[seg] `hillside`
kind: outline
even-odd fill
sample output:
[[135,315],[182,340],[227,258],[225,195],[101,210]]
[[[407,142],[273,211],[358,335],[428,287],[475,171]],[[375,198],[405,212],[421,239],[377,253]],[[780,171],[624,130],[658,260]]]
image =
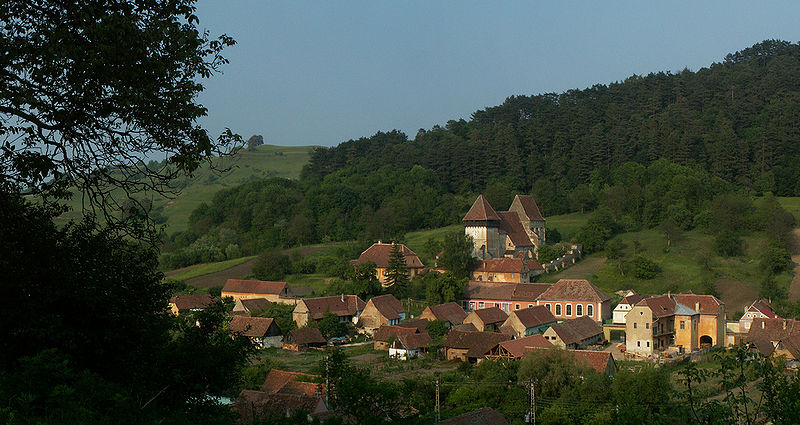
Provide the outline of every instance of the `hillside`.
[[[288,146],[262,145],[251,149],[243,149],[233,156],[215,160],[213,164],[216,169],[228,171],[222,172],[212,170],[209,164],[204,164],[190,177],[179,178],[174,183],[174,187],[180,188],[180,193],[172,199],[158,197],[153,199],[153,211],[167,227],[167,233],[186,230],[189,214],[203,202],[211,202],[216,192],[222,189],[233,187],[252,180],[270,177],[278,177],[297,180],[304,165],[308,162],[313,146]],[[76,197],[68,205],[72,210],[62,218],[77,218],[80,213],[80,199]]]

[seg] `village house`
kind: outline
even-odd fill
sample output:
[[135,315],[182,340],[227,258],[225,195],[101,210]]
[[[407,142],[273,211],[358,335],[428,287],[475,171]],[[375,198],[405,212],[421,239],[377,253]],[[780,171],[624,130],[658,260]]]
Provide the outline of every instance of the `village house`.
[[446,323],[447,327],[462,324],[467,315],[467,314],[456,302],[449,302],[447,303],[426,307],[420,315],[418,319],[424,319],[429,321],[440,320]]
[[501,413],[489,407],[486,407],[481,409],[469,412],[447,419],[441,421],[438,425],[482,425],[486,424],[497,425],[508,425],[508,422]]
[[471,273],[471,280],[482,281],[487,281],[527,283],[530,282],[530,269],[523,259],[517,258],[499,258],[488,260],[477,260],[476,266]]
[[579,318],[567,320],[563,322],[551,325],[543,334],[545,338],[552,344],[567,349],[582,349],[601,342],[603,338],[603,333],[602,329],[594,320],[587,316],[584,316]]
[[508,316],[505,312],[496,307],[491,307],[482,309],[474,310],[467,315],[463,322],[465,324],[472,324],[477,330],[493,332],[498,330],[501,325],[505,322]]
[[234,316],[229,324],[229,331],[233,333],[240,333],[241,335],[249,338],[257,348],[281,347],[283,338],[282,332],[273,318],[250,317],[244,316]]
[[463,308],[468,311],[491,307],[497,307],[508,313],[509,312],[537,305],[537,298],[545,291],[552,286],[551,284],[531,283],[517,283],[474,281],[469,281],[465,289],[464,297],[461,301]]
[[773,354],[777,357],[781,357],[791,363],[786,365],[796,367],[797,367],[800,359],[800,333],[798,333],[782,339],[776,346]]
[[673,295],[676,302],[693,309],[699,313],[699,322],[698,326],[697,339],[694,343],[701,349],[725,345],[726,320],[725,305],[722,301],[712,295],[699,295],[688,291]]
[[361,329],[367,334],[372,335],[376,329],[384,325],[396,325],[406,318],[406,314],[401,302],[391,294],[386,294],[373,297],[367,303],[359,317],[357,327]]
[[188,295],[171,297],[168,304],[171,312],[176,316],[191,311],[198,311],[203,309],[212,303],[213,299],[211,295],[207,294],[201,295]]
[[746,334],[749,330],[753,320],[757,318],[781,319],[767,301],[762,299],[758,299],[745,309],[745,311],[739,321],[739,331]]
[[[362,265],[370,262],[375,264],[377,277],[381,284],[385,286],[388,284],[388,277],[387,273],[390,261],[392,251],[396,243],[384,243],[379,241],[371,246],[360,255],[358,259],[349,261],[352,266]],[[396,244],[403,254],[408,275],[409,278],[413,278],[421,274],[424,270],[424,266],[418,256],[411,250],[403,244]]]
[[537,299],[537,305],[544,305],[559,320],[569,319],[586,316],[600,323],[612,318],[612,311],[610,307],[610,296],[586,280],[575,280],[561,279],[546,289]]
[[391,325],[383,325],[375,331],[373,339],[373,348],[376,350],[386,350],[393,341],[400,335],[416,334],[421,331],[415,327],[406,327]]
[[293,319],[298,327],[303,327],[312,321],[317,322],[322,319],[325,313],[331,313],[339,317],[340,322],[350,322],[355,324],[360,316],[366,305],[366,303],[356,295],[343,295],[337,296],[299,299],[293,313]]
[[546,307],[542,306],[534,306],[527,308],[513,311],[499,328],[500,332],[508,334],[515,338],[520,338],[535,334],[541,333],[558,321]]
[[241,423],[249,424],[267,419],[269,416],[292,417],[296,412],[303,411],[307,413],[307,420],[323,419],[329,416],[330,412],[324,401],[324,386],[312,381],[320,381],[320,376],[271,369],[264,383],[259,391],[249,390],[243,390],[237,399],[235,405]]
[[542,334],[536,334],[529,336],[501,342],[495,347],[491,349],[485,357],[488,359],[494,359],[501,358],[511,360],[517,360],[523,358],[530,350],[552,348],[554,347]]
[[416,329],[420,333],[426,331],[427,326],[429,322],[428,320],[418,318],[418,319],[408,321],[397,324],[396,326],[403,327],[412,328]]
[[231,297],[235,301],[241,299],[264,298],[271,302],[287,302],[280,297],[288,297],[286,282],[282,282],[251,280],[228,279],[225,284],[221,292],[221,297]]
[[545,244],[545,221],[532,197],[525,195],[516,195],[508,211],[497,213],[483,196],[479,195],[470,209],[462,220],[465,227],[465,233],[472,237],[474,245],[473,256],[482,260],[497,258],[515,258],[520,252],[528,252],[534,255],[539,246]]
[[691,352],[697,350],[699,339],[698,334],[700,317],[699,312],[675,301],[674,296],[668,294],[641,299],[626,316],[626,351],[636,354],[646,356],[674,347],[678,352]]
[[428,346],[432,345],[433,342],[430,336],[426,331],[422,333],[401,333],[394,339],[389,347],[388,353],[389,357],[405,360],[416,357],[424,353]]
[[783,341],[787,340],[796,335],[800,334],[800,322],[792,319],[772,318],[754,318],[745,339],[746,343],[755,345],[761,353],[767,356],[771,355],[773,350]]
[[251,316],[258,314],[267,310],[272,303],[265,298],[250,298],[248,299],[237,299],[232,310],[233,314]]
[[282,347],[284,349],[294,351],[305,351],[311,348],[319,348],[327,345],[327,341],[318,328],[300,328],[292,331],[285,336],[284,343]]
[[645,296],[638,294],[634,291],[630,290],[626,295],[617,305],[613,311],[613,316],[612,323],[624,325],[625,323],[625,317],[635,304],[645,298]]
[[607,376],[615,376],[617,371],[617,366],[610,352],[603,351],[583,350],[567,350],[566,353],[570,356],[574,358],[577,364],[586,366],[598,372]]
[[447,360],[452,360],[456,359],[465,362],[476,363],[484,359],[486,354],[500,343],[512,339],[508,335],[492,332],[467,332],[455,330],[450,330],[443,345],[444,355]]

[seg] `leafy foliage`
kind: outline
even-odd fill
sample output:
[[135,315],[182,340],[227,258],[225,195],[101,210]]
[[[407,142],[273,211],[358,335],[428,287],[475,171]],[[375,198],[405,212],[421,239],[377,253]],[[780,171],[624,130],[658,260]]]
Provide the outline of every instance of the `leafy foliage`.
[[426,302],[430,305],[436,305],[458,300],[462,296],[466,283],[466,279],[459,279],[449,271],[445,273],[429,272],[422,278],[425,283],[426,291]]
[[443,251],[438,262],[439,267],[448,271],[455,277],[459,279],[468,278],[471,271],[474,267],[476,259],[472,256],[473,245],[472,238],[461,231],[456,231],[445,235],[442,245]]
[[400,244],[393,244],[390,253],[388,266],[385,271],[386,275],[386,284],[389,286],[405,286],[409,281],[408,272],[404,254],[401,248]]
[[251,271],[256,279],[270,281],[279,281],[284,278],[286,274],[291,273],[292,265],[290,258],[286,255],[274,250],[269,250],[260,255],[257,260],[255,265]]

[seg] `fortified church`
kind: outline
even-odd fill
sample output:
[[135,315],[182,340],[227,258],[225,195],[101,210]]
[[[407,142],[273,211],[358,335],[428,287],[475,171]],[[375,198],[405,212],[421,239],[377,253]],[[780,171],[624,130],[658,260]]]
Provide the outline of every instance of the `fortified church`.
[[473,238],[474,245],[473,256],[485,260],[500,258],[535,258],[539,246],[545,244],[546,233],[545,220],[532,196],[524,195],[516,195],[508,211],[496,212],[483,195],[479,195],[468,212],[462,220],[465,226],[465,233]]

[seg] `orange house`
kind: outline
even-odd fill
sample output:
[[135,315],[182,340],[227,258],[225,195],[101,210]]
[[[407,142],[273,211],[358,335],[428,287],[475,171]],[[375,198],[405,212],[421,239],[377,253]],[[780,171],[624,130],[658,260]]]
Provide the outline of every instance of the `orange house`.
[[[371,262],[375,264],[378,279],[382,285],[386,286],[388,282],[387,270],[389,266],[391,253],[396,243],[383,243],[379,241],[371,246],[360,255],[358,259],[349,261],[351,265],[355,266]],[[404,257],[409,279],[412,279],[422,273],[424,266],[418,256],[411,250],[403,244],[397,244]]]

